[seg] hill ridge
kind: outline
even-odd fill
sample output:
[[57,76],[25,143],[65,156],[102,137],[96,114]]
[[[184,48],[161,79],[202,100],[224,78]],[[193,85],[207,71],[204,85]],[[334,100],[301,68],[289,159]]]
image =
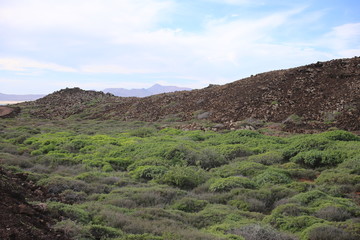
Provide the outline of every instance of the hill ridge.
[[[220,123],[226,128],[236,127],[236,123],[248,118],[274,122],[283,123],[293,128],[326,129],[330,127],[337,127],[349,130],[360,130],[360,56],[349,59],[338,59],[325,62],[320,62],[284,70],[277,70],[258,74],[227,84],[195,90],[160,94],[142,98],[123,98],[97,92],[76,91],[80,94],[76,96],[68,92],[74,100],[67,103],[68,111],[60,101],[68,102],[64,91],[62,97],[56,97],[58,93],[51,94],[30,104],[34,107],[30,113],[37,117],[52,118],[56,117],[65,118],[78,113],[83,117],[89,118],[152,121],[165,121],[171,119],[179,121],[187,121],[199,119],[205,119],[215,123]],[[78,104],[77,112],[72,108]]]

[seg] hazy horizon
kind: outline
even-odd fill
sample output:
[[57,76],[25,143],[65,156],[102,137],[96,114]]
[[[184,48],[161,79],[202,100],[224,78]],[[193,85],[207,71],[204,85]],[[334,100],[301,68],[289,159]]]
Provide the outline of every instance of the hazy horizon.
[[162,85],[195,88],[203,88],[210,84],[225,84],[251,75],[273,70],[284,69],[337,58],[349,58],[360,55],[360,2],[353,0],[335,0],[331,1],[319,0],[294,1],[206,0],[111,0],[107,1],[87,0],[42,1],[38,0],[14,0],[0,2],[0,26],[2,30],[2,37],[0,41],[0,93],[9,94],[47,94],[68,87],[78,87],[88,90],[102,90],[106,88],[147,88],[157,83]]

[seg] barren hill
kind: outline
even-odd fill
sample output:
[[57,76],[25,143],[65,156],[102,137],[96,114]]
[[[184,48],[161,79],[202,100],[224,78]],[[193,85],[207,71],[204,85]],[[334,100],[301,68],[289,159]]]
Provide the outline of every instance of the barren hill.
[[232,83],[220,86],[212,86],[198,90],[161,94],[143,98],[121,98],[100,92],[86,91],[79,89],[67,89],[56,92],[34,102],[18,105],[23,108],[31,108],[30,112],[33,116],[43,118],[66,118],[75,114],[87,118],[132,120],[153,121],[160,121],[168,119],[176,119],[180,121],[187,121],[197,119],[206,119],[216,123],[220,123],[229,128],[236,127],[236,122],[249,118],[263,120],[269,122],[278,122],[285,123],[292,128],[325,129],[334,126],[349,130],[360,130],[360,56],[349,59],[341,59],[317,63],[290,69],[267,72],[236,81]]

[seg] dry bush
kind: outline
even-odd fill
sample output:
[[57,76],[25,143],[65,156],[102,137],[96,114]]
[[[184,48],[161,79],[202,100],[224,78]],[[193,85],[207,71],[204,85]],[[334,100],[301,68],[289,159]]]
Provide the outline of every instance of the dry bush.
[[234,229],[228,232],[230,233],[244,237],[245,240],[294,240],[299,239],[294,236],[281,232],[278,231],[268,226],[264,226],[257,224],[253,224],[251,225],[247,225],[237,229]]

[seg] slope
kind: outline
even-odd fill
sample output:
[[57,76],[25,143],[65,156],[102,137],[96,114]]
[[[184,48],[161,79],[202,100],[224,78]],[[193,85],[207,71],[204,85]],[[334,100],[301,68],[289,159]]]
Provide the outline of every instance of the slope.
[[[81,113],[80,117],[103,119],[136,120],[149,121],[163,121],[170,118],[175,118],[181,121],[191,121],[199,118],[208,120],[215,123],[221,123],[226,128],[236,127],[236,122],[249,118],[263,120],[267,122],[273,122],[286,123],[289,129],[305,128],[312,129],[326,129],[330,127],[337,127],[349,130],[360,130],[360,57],[348,59],[341,59],[317,63],[286,70],[273,71],[256,75],[221,86],[213,86],[198,90],[161,94],[143,98],[119,98],[101,93],[88,93],[78,90],[76,95],[72,89],[60,91],[32,103],[33,108],[31,115],[38,117],[53,118],[57,117],[64,118]],[[74,105],[78,107],[74,111]]]

